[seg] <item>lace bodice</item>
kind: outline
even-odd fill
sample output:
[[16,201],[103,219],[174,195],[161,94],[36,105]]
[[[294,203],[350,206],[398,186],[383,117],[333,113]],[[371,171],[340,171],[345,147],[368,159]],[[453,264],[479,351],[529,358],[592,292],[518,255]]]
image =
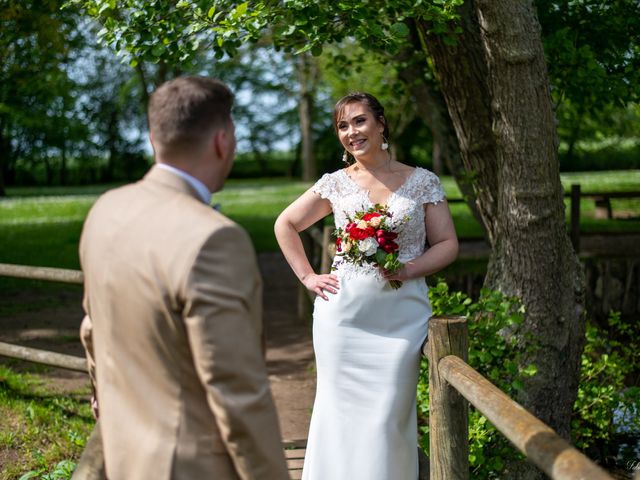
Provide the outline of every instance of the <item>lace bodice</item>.
[[[443,188],[437,176],[428,170],[417,167],[406,181],[388,197],[387,206],[393,216],[390,224],[394,230],[398,232],[399,258],[400,262],[406,262],[421,255],[424,251],[426,244],[426,238],[424,204],[442,202],[445,197]],[[329,174],[325,174],[313,185],[312,190],[331,202],[336,227],[345,228],[349,217],[353,217],[357,211],[362,211],[374,206],[369,197],[369,192],[363,189],[347,175],[345,168]],[[352,273],[378,272],[377,268],[368,264],[357,266],[343,261],[338,255],[334,261],[334,267],[346,274]]]

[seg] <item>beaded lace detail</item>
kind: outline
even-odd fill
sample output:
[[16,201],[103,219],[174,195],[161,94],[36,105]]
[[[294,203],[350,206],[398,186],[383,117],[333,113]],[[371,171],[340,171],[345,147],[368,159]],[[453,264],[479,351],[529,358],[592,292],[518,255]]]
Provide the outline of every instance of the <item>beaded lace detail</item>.
[[[398,189],[391,193],[387,200],[387,207],[393,216],[389,225],[398,232],[399,258],[400,262],[406,262],[419,256],[424,252],[426,245],[425,216],[423,205],[427,203],[439,203],[445,199],[444,191],[438,177],[430,171],[418,167]],[[356,212],[364,210],[374,206],[369,197],[369,192],[363,189],[350,178],[344,169],[329,174],[325,174],[313,185],[312,190],[331,202],[336,227],[345,228],[349,217],[353,218]],[[370,264],[359,266],[345,261],[337,255],[334,259],[333,267],[344,277],[363,274],[374,274],[381,278],[377,268]]]

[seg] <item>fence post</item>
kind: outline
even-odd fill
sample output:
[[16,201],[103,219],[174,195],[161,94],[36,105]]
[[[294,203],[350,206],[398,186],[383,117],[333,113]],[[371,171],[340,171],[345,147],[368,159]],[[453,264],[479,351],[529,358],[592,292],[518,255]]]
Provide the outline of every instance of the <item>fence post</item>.
[[580,207],[581,189],[580,184],[571,184],[571,200],[570,205],[571,209],[570,224],[570,231],[571,239],[575,252],[579,254],[580,246]]
[[468,336],[466,317],[458,317],[440,316],[431,318],[429,322],[428,342],[426,347],[429,365],[429,381],[430,413],[429,417],[430,439],[430,480],[469,480],[468,448],[468,402],[439,375],[438,366],[441,359],[449,355],[455,355],[467,362]]

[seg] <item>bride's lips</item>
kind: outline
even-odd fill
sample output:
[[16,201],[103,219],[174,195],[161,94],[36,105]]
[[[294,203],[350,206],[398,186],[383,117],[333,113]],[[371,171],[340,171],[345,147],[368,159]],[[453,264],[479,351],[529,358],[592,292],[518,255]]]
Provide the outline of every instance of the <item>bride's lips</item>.
[[366,141],[365,139],[358,139],[360,140],[355,140],[350,142],[351,147],[354,149],[358,149],[362,147]]

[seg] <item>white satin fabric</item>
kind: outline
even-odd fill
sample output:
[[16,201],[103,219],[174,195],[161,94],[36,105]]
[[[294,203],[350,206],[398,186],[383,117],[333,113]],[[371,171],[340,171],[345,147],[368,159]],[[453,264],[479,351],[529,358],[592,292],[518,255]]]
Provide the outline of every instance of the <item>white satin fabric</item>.
[[426,337],[428,319],[431,314],[425,279],[407,281],[396,291],[373,275],[364,275],[342,280],[340,290],[326,301],[318,297],[315,303],[313,333],[317,372],[317,387],[302,478],[308,480],[416,480],[418,475],[417,443],[416,392],[421,346]]

